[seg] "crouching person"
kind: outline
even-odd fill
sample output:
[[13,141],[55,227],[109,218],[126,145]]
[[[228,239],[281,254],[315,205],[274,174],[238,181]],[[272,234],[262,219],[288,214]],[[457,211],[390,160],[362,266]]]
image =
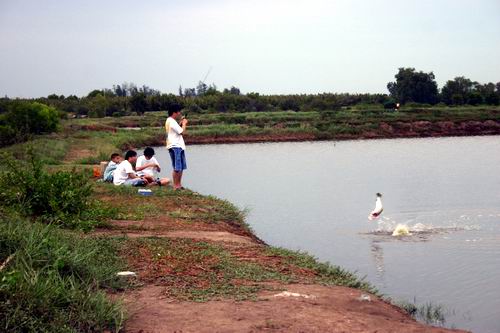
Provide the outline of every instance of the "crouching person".
[[132,165],[137,159],[137,154],[134,150],[129,150],[125,155],[125,159],[118,165],[113,174],[113,181],[114,185],[140,186],[145,186],[149,182],[144,178],[137,175]]
[[156,185],[165,186],[171,181],[167,178],[161,178],[157,177],[156,173],[159,173],[161,170],[159,163],[155,157],[154,158],[155,153],[154,149],[150,147],[146,147],[144,151],[144,155],[139,157],[136,162],[136,170],[138,175],[144,177],[148,181],[148,185]]

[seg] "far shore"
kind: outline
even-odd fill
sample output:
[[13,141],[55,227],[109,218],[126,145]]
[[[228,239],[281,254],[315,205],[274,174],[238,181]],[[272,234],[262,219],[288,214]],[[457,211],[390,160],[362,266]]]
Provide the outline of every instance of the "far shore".
[[[272,142],[291,142],[314,141],[331,141],[354,140],[416,138],[460,137],[475,136],[500,135],[500,121],[490,120],[485,121],[449,122],[444,122],[432,123],[424,121],[409,123],[399,123],[390,125],[386,123],[381,123],[381,130],[375,131],[362,132],[357,134],[338,134],[330,137],[326,137],[312,133],[273,133],[262,135],[257,134],[245,135],[189,135],[189,132],[185,137],[186,143],[190,145],[217,144],[257,143]],[[160,146],[164,145],[164,134],[159,134],[150,139],[149,145]],[[124,146],[123,149],[134,147],[134,144]]]

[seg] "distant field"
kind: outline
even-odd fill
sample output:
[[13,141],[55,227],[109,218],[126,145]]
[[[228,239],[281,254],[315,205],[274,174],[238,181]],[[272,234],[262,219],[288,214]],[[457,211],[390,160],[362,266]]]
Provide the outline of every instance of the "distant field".
[[[459,107],[403,108],[397,111],[366,107],[348,108],[332,111],[316,111],[296,112],[292,111],[188,114],[189,123],[186,138],[187,144],[206,143],[280,141],[326,140],[444,136],[469,135],[483,135],[500,134],[500,107]],[[149,145],[157,146],[164,144],[165,134],[163,128],[167,115],[166,111],[146,112],[144,116],[69,119],[63,121],[61,130],[55,134],[34,139],[31,144],[44,154],[45,160],[51,164],[61,164],[61,161],[85,165],[94,164],[107,159],[112,152],[120,152],[129,148],[139,148]],[[24,143],[1,149],[13,152],[18,158],[22,158]]]

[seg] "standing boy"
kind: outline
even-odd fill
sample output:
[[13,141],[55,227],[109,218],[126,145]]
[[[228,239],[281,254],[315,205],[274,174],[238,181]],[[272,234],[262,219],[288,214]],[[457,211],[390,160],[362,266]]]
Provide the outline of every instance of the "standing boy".
[[172,175],[173,181],[173,189],[178,190],[183,189],[181,182],[182,178],[183,170],[187,169],[185,154],[185,145],[183,137],[183,134],[186,133],[187,119],[183,118],[182,119],[179,126],[177,120],[182,116],[180,111],[169,110],[168,113],[169,116],[166,121],[165,125],[166,135],[167,135],[166,146],[169,152],[172,162],[173,171]]

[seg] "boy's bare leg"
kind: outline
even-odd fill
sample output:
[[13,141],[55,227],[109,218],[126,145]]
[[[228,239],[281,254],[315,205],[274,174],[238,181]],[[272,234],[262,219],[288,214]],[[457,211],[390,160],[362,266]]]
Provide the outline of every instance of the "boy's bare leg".
[[174,189],[176,188],[178,183],[177,177],[177,173],[178,172],[174,171],[172,173],[172,181],[173,181],[172,185]]
[[178,188],[182,188],[181,179],[182,179],[183,171],[180,171],[178,177],[179,177],[178,180]]
[[173,181],[173,185],[174,189],[178,189],[181,188],[181,185],[182,171],[173,171],[172,175]]

